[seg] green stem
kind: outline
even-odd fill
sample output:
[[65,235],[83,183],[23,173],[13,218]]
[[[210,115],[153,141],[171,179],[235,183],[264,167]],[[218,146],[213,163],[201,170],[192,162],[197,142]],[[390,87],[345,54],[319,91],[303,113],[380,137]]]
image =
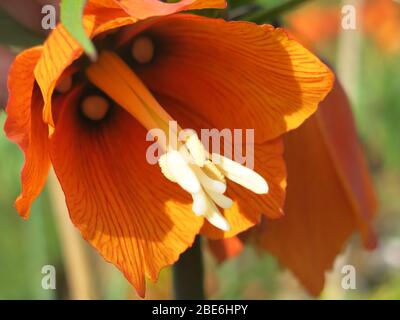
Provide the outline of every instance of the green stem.
[[271,21],[297,6],[298,6],[307,2],[312,1],[310,0],[290,0],[282,4],[271,9],[267,9],[263,11],[248,15],[240,19],[242,20],[251,21],[257,23],[263,23],[266,21]]
[[205,300],[204,285],[204,275],[203,260],[200,237],[197,237],[192,247],[182,254],[179,260],[173,267],[173,280],[175,299],[178,300]]

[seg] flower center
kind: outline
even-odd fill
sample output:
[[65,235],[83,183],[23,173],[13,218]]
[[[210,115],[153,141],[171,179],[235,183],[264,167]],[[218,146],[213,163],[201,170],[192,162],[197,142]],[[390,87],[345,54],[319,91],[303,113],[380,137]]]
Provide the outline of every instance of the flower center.
[[154,44],[151,38],[150,38],[146,36],[138,36],[134,41],[131,50],[132,57],[139,63],[141,64],[145,64],[151,62],[154,56]]
[[[163,130],[167,138],[168,146],[159,146],[166,148],[165,152],[158,161],[162,172],[167,179],[178,184],[186,191],[191,194],[193,201],[192,209],[195,214],[203,216],[216,227],[224,231],[228,231],[230,227],[227,221],[217,207],[228,209],[233,203],[231,199],[224,195],[227,188],[225,178],[229,179],[258,194],[264,194],[268,192],[268,184],[261,176],[252,170],[240,164],[222,156],[208,153],[194,131],[182,129],[178,127],[172,132],[169,125],[173,119],[162,107],[139,78],[119,56],[112,52],[105,51],[100,53],[98,60],[86,69],[86,74],[89,80],[134,117],[148,130],[157,129]],[[183,136],[184,140],[174,144],[175,138],[168,135]],[[89,101],[89,106],[100,106],[99,101]]]
[[106,115],[109,109],[109,102],[103,97],[96,95],[90,95],[92,96],[85,97],[81,105],[81,110],[84,115],[84,116],[93,121],[99,121],[103,119]]

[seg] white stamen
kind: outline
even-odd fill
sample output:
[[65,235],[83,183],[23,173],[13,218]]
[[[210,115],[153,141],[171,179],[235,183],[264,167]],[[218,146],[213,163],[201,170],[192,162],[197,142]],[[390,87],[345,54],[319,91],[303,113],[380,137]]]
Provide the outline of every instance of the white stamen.
[[214,202],[220,207],[224,209],[228,209],[232,206],[233,202],[233,200],[226,196],[220,193],[218,193],[208,189],[209,190],[206,190],[207,193]]
[[161,169],[161,171],[166,178],[172,182],[174,182],[176,183],[175,177],[169,172],[169,169],[167,163],[167,158],[166,154],[164,154],[159,158],[158,163]]
[[204,215],[207,209],[207,196],[203,190],[202,189],[199,193],[193,194],[192,193],[193,202],[192,209],[195,214],[199,216]]
[[257,194],[264,194],[268,193],[269,188],[267,183],[263,177],[254,171],[238,163],[218,154],[212,154],[212,159],[217,161],[214,162],[226,177],[227,178],[248,189]]
[[203,171],[203,170],[198,167],[194,166],[192,166],[192,168],[197,176],[200,182],[204,187],[206,190],[209,189],[215,192],[220,193],[224,193],[226,190],[226,184],[220,181],[216,180],[213,179],[207,176]]
[[184,138],[185,144],[177,150],[172,149],[160,158],[159,163],[163,174],[170,180],[177,183],[185,190],[191,193],[193,201],[192,210],[198,216],[203,216],[213,225],[223,231],[228,231],[230,228],[229,224],[218,208],[228,209],[233,205],[233,200],[223,194],[227,188],[225,177],[258,194],[264,194],[268,192],[268,185],[264,178],[254,171],[238,163],[218,154],[209,155],[195,133],[190,133]]
[[192,132],[187,133],[190,135],[185,144],[187,148],[188,148],[191,155],[194,160],[195,164],[200,167],[203,167],[206,160],[206,154],[205,149],[203,145],[199,139],[196,133],[191,130]]
[[183,156],[179,152],[175,150],[171,150],[166,153],[166,161],[168,172],[181,187],[188,192],[192,194],[196,194],[200,192],[201,188],[200,182],[193,171],[185,160]]
[[138,63],[143,64],[149,63],[153,58],[154,56],[154,44],[151,38],[150,38],[146,36],[139,36],[138,38],[134,39],[134,40],[131,51],[132,56]]
[[216,227],[222,230],[223,231],[229,231],[230,229],[229,223],[227,221],[221,214],[218,209],[212,201],[208,200],[207,203],[208,201],[207,209],[204,215],[209,222]]

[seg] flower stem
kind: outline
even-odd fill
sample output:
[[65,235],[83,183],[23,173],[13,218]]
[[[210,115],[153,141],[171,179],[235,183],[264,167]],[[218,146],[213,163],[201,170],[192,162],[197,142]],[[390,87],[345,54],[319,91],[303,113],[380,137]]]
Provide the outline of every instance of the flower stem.
[[204,271],[200,237],[197,237],[192,247],[182,254],[180,258],[173,267],[173,280],[175,299],[178,300],[205,300],[204,285]]

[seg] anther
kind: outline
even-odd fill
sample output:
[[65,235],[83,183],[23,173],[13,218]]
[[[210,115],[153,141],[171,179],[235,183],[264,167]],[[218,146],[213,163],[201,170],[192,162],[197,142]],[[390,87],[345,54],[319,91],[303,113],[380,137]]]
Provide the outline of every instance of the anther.
[[66,76],[59,81],[56,86],[55,89],[58,93],[64,94],[66,93],[72,88],[73,84],[72,77],[70,76]]
[[154,56],[154,44],[151,38],[150,38],[146,36],[139,36],[138,38],[134,39],[134,41],[131,50],[132,57],[139,63],[142,64],[150,63]]

